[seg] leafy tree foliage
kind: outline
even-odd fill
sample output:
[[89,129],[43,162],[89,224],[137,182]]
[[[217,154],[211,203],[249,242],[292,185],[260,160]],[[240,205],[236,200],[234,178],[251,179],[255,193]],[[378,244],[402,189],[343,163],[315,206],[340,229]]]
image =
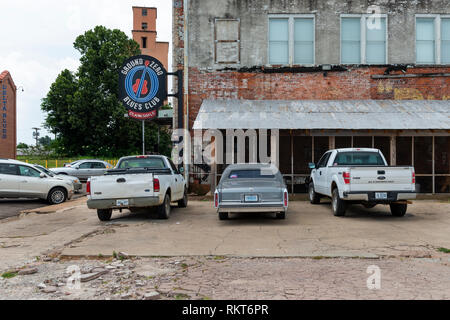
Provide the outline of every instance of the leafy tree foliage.
[[[141,123],[124,117],[126,110],[118,99],[118,86],[119,70],[125,60],[131,56],[140,54],[139,45],[120,30],[111,30],[99,25],[76,38],[74,46],[81,54],[79,70],[74,74],[66,69],[60,73],[42,102],[41,109],[47,113],[45,125],[51,132],[57,135],[57,141],[51,145],[56,147],[58,153],[68,156],[78,156],[118,157],[131,154],[140,154],[142,142]],[[146,139],[147,151],[157,151],[157,125],[152,122],[146,122]],[[170,137],[166,129],[160,128],[160,152],[169,156],[171,145]]]

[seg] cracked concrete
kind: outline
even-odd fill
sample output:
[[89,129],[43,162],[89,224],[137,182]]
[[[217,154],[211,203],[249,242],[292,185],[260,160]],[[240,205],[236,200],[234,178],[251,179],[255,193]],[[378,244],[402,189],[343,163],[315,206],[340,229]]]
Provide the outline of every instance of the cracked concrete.
[[[403,218],[391,217],[388,206],[379,206],[372,209],[366,209],[361,206],[352,206],[346,218],[333,217],[328,203],[314,206],[306,202],[291,202],[287,220],[275,220],[271,214],[250,214],[232,215],[230,221],[219,221],[210,202],[191,202],[189,208],[172,210],[172,217],[167,221],[156,220],[143,214],[131,214],[127,212],[113,215],[113,221],[108,224],[116,229],[114,234],[98,234],[63,250],[63,255],[74,256],[82,256],[111,255],[112,251],[123,251],[135,256],[190,256],[209,255],[247,257],[354,257],[375,258],[381,256],[419,256],[426,257],[435,252],[438,247],[450,247],[450,204],[433,201],[417,201],[409,207],[408,214]],[[95,215],[95,212],[85,209],[87,215]],[[127,228],[115,228],[117,224],[129,226]]]
[[87,208],[83,198],[74,203],[67,204],[48,214],[30,213],[20,218],[0,223],[0,270],[25,263],[46,252],[53,251],[64,256],[79,257],[109,256],[114,252],[126,252],[133,256],[223,256],[246,257],[351,257],[376,258],[380,256],[405,257],[433,257],[439,247],[450,248],[450,204],[433,201],[417,201],[409,207],[408,214],[403,218],[391,217],[387,207],[381,206],[368,210],[360,206],[353,206],[345,218],[333,217],[329,204],[312,205],[302,201],[291,202],[286,220],[275,220],[271,214],[250,214],[232,215],[229,221],[220,221],[210,202],[192,201],[187,209],[173,208],[170,220],[159,220],[153,215],[142,214],[114,213],[112,222],[103,223],[98,220],[95,211]]

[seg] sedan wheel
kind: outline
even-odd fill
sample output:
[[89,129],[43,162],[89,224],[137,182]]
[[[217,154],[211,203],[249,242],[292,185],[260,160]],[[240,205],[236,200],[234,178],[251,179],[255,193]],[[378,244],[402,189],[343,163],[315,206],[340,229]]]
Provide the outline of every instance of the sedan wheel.
[[276,212],[276,217],[277,219],[281,219],[282,220],[286,218],[286,213],[284,212],[278,212],[277,214]]
[[219,219],[222,220],[226,220],[230,217],[229,216],[228,212],[220,212],[219,215]]
[[48,202],[53,205],[54,204],[60,204],[66,201],[66,197],[67,198],[65,190],[61,188],[56,188],[52,190],[51,190],[48,196]]

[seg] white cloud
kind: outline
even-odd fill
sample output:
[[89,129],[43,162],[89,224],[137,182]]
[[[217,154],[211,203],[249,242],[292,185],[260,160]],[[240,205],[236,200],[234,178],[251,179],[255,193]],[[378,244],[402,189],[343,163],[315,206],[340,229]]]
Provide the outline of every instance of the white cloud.
[[[149,6],[158,8],[158,19],[157,23],[158,41],[171,41],[172,16],[172,5],[170,0],[139,0],[43,0],[36,1],[22,0],[14,1],[2,1],[1,9],[0,30],[7,31],[2,33],[0,44],[0,73],[4,70],[10,71],[17,86],[23,86],[24,92],[19,91],[17,104],[18,110],[18,142],[33,143],[31,127],[42,127],[45,117],[40,109],[41,99],[45,97],[51,84],[62,70],[66,68],[75,72],[79,65],[79,54],[72,46],[77,36],[98,25],[103,25],[109,28],[118,28],[131,37],[132,21],[132,6]],[[169,69],[171,69],[171,59],[169,59]],[[44,129],[41,134],[49,134]]]

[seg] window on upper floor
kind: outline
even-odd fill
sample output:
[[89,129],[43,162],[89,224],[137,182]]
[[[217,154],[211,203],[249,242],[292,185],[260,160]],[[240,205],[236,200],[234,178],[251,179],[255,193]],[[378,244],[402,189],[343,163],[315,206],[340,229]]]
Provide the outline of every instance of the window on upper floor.
[[313,65],[315,62],[315,21],[313,15],[276,15],[269,17],[269,46],[268,50],[269,60],[269,64],[274,65],[284,65],[291,64],[306,65]]
[[240,19],[228,18],[216,18],[214,26],[214,49],[215,63],[230,64],[236,64],[240,63]]
[[142,48],[147,48],[147,37],[142,37]]
[[450,64],[450,16],[432,15],[416,15],[416,64]]
[[148,12],[147,9],[142,9],[142,16],[147,16]]
[[142,25],[142,29],[145,30],[148,28],[148,24],[145,22],[143,22]]
[[346,64],[387,64],[387,17],[384,15],[373,16],[369,15],[341,15],[341,63]]

